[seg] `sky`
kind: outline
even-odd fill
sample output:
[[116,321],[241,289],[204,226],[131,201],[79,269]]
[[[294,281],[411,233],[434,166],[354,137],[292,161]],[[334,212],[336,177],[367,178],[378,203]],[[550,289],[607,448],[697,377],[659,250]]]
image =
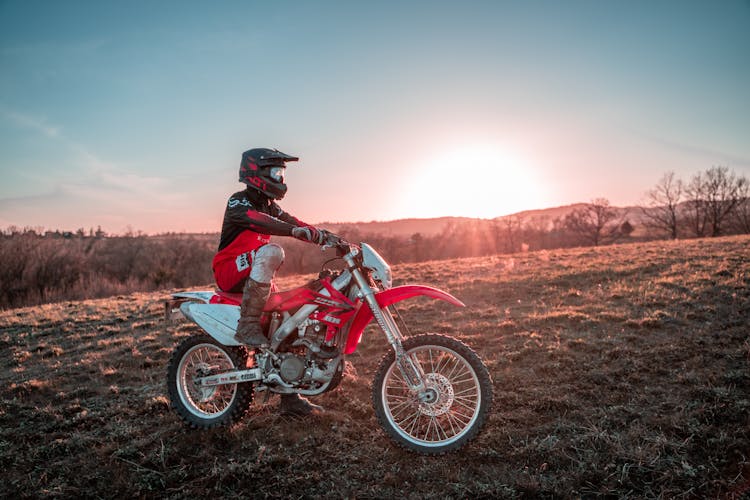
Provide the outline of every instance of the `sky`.
[[723,166],[750,178],[750,1],[439,1],[110,1],[0,0],[0,228],[14,226],[71,230],[101,226],[107,233],[218,232],[228,196],[244,187],[237,180],[241,152],[256,147],[276,148],[301,159],[287,168],[288,193],[279,205],[308,223],[369,221],[448,216],[490,217],[605,198],[614,206],[637,205],[667,171],[685,180],[714,166]]

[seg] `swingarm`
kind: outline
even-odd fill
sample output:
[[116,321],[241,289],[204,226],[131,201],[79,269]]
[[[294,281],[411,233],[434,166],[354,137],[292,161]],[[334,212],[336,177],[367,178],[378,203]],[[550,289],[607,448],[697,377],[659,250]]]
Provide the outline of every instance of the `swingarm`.
[[208,387],[221,385],[260,381],[262,378],[262,370],[256,367],[251,369],[232,371],[219,374],[202,377],[196,377],[194,380],[195,385],[199,387]]

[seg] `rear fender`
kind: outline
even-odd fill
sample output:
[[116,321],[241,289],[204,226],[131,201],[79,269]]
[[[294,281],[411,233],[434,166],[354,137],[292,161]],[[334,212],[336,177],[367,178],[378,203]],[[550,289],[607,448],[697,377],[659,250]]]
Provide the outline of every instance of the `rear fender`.
[[234,336],[240,315],[240,308],[236,306],[221,304],[209,304],[194,302],[186,302],[180,305],[180,309],[184,315],[198,325],[208,334],[221,344],[227,346],[239,346],[241,344],[235,340]]
[[[443,300],[460,307],[464,307],[466,305],[451,294],[432,287],[421,285],[405,285],[382,291],[375,294],[376,301],[382,309],[383,308],[412,297],[423,296],[435,299]],[[373,320],[373,313],[364,301],[352,321],[344,350],[344,354],[350,354],[355,351],[360,341],[364,328]]]
[[209,303],[213,302],[216,297],[213,291],[197,291],[193,292],[185,292],[173,293],[171,297],[173,297],[164,302],[165,321],[170,322],[184,316],[180,306],[184,303],[189,302]]
[[213,291],[195,291],[193,292],[183,292],[173,293],[172,297],[178,300],[190,300],[198,302],[209,303],[209,302],[215,294]]

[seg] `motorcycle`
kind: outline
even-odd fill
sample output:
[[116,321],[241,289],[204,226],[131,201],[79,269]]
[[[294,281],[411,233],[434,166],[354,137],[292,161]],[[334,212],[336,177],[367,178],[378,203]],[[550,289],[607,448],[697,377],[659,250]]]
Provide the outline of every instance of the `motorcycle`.
[[387,262],[368,243],[352,244],[333,236],[327,247],[335,247],[346,268],[336,272],[322,270],[317,280],[290,290],[271,293],[261,318],[261,325],[269,340],[268,345],[251,351],[233,338],[240,314],[241,294],[207,291],[174,293],[166,305],[168,315],[181,314],[199,326],[204,331],[186,339],[174,349],[167,371],[167,386],[172,408],[191,428],[206,429],[238,422],[250,407],[255,392],[316,396],[336,388],[342,380],[347,355],[355,352],[366,326],[374,319],[391,347],[380,363],[372,383],[372,401],[379,424],[390,437],[406,449],[423,454],[439,454],[459,449],[476,436],[488,417],[492,401],[492,381],[486,366],[471,348],[455,338],[435,333],[405,336],[398,323],[408,332],[394,304],[412,297],[422,296],[464,306],[457,298],[441,290],[423,285],[392,286],[392,272]]

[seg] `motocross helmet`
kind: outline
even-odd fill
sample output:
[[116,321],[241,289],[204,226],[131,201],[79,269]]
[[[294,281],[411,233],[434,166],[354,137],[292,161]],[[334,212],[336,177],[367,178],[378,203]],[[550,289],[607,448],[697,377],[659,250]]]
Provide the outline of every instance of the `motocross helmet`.
[[239,171],[239,181],[273,199],[279,200],[283,198],[287,190],[287,186],[284,182],[284,176],[285,162],[298,161],[297,157],[291,156],[274,149],[262,148],[256,148],[244,152]]

